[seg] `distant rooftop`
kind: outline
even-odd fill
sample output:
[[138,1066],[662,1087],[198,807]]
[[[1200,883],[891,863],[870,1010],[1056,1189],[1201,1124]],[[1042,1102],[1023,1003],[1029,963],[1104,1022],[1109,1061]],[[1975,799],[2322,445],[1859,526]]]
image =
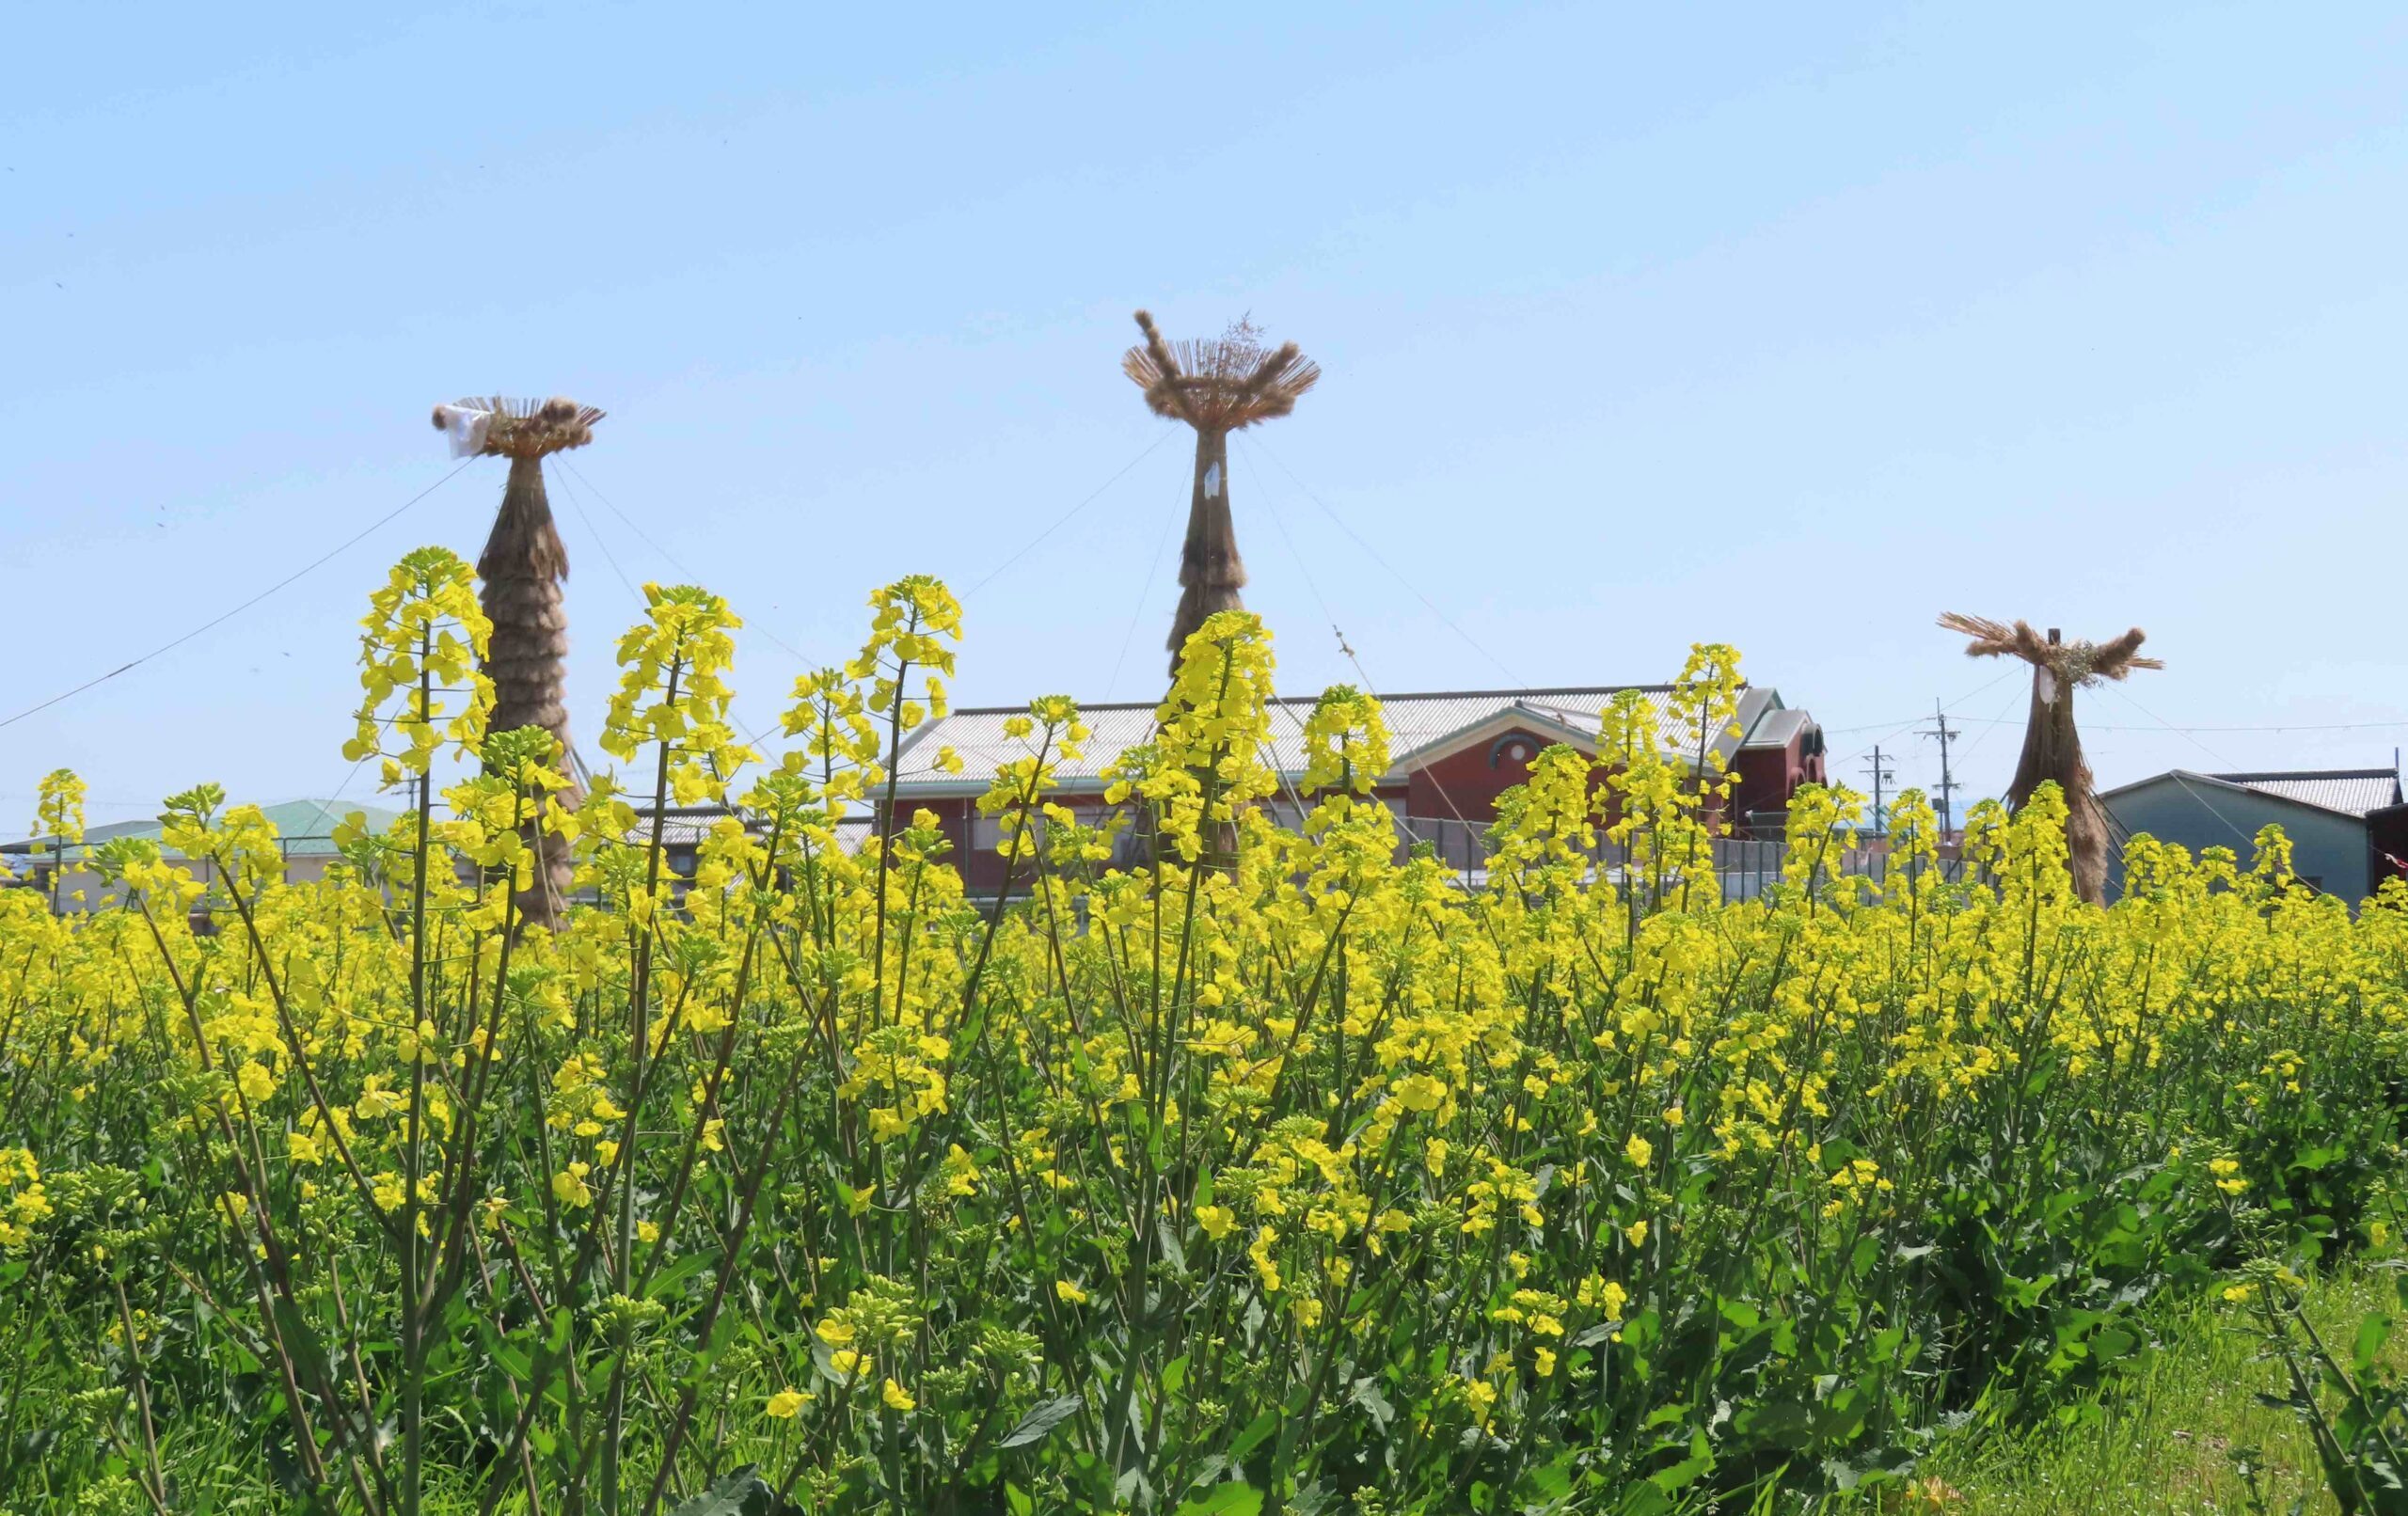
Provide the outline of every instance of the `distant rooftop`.
[[2401,804],[2404,795],[2396,770],[2388,767],[2207,773],[2175,769],[2103,792],[2102,798],[2110,798],[2168,778],[2240,789],[2337,813],[2362,818],[2370,812]]
[[1783,748],[1814,722],[1807,711],[1795,708],[1777,708],[1766,711],[1749,730],[1741,744],[1742,748]]
[[[1672,716],[1668,684],[1511,690],[1418,692],[1382,695],[1381,703],[1391,735],[1391,782],[1480,733],[1521,728],[1550,740],[1593,749],[1603,710],[1617,693],[1628,688],[1646,696],[1665,752],[1677,757],[1693,750],[1698,734]],[[962,708],[923,724],[906,742],[899,766],[898,795],[905,797],[979,793],[1003,764],[1025,755],[1025,744],[1004,734],[1006,721],[1028,714],[1025,706]],[[1099,788],[1101,769],[1126,749],[1153,739],[1157,705],[1149,702],[1081,706],[1081,717],[1092,732],[1081,759],[1056,770],[1066,790]],[[1304,728],[1319,696],[1281,697],[1271,705],[1271,734],[1263,760],[1291,779],[1305,771]],[[1767,687],[1750,687],[1742,692],[1738,725],[1752,736],[1766,715],[1783,710],[1778,692]],[[945,746],[954,749],[964,764],[958,777],[934,770],[928,758]],[[1713,747],[1726,756],[1740,743],[1718,734]]]
[[[291,857],[331,857],[336,852],[330,837],[335,828],[355,811],[362,813],[371,831],[388,827],[401,813],[386,808],[340,799],[298,799],[261,808]],[[108,823],[88,828],[82,845],[68,849],[71,857],[119,837],[160,838],[164,829],[156,818],[148,820]],[[0,844],[0,853],[16,855],[46,854],[54,850],[51,837]]]
[[2224,773],[2208,776],[2248,789],[2353,815],[2401,803],[2402,793],[2397,771],[2387,767],[2352,769],[2298,770]]
[[[692,848],[706,841],[720,822],[737,813],[723,804],[672,806],[658,812],[660,841],[665,848]],[[876,830],[866,806],[862,806],[856,813],[837,822],[832,829],[837,846],[848,855],[856,854]],[[653,838],[655,813],[647,807],[635,807],[635,822],[622,839],[631,846],[649,846]],[[756,816],[748,824],[757,836],[767,825]]]

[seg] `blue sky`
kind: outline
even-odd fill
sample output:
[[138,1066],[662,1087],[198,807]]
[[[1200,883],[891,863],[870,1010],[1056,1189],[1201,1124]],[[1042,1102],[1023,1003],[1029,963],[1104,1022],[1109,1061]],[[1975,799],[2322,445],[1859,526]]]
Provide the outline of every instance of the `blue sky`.
[[[870,587],[921,570],[969,590],[964,700],[1149,698],[1158,689],[1188,452],[1116,370],[1142,304],[1174,335],[1206,335],[1245,311],[1322,362],[1323,387],[1232,457],[1240,537],[1291,690],[1352,677],[1333,620],[1382,689],[1606,683],[1667,678],[1691,640],[1720,640],[1830,728],[1835,757],[1883,739],[1907,783],[1937,777],[1930,744],[1894,733],[1941,698],[1970,726],[1964,778],[1994,791],[2013,766],[2024,685],[1930,624],[1950,608],[2107,635],[2138,622],[2170,668],[2085,701],[2087,742],[2103,784],[2163,769],[2386,764],[2408,733],[2390,571],[2408,474],[2399,350],[2408,324],[2408,12],[2383,6],[1047,8],[633,8],[588,6],[19,11],[0,85],[0,498],[14,655],[0,661],[0,717],[120,664],[279,579],[445,476],[428,404],[471,392],[568,393],[611,413],[553,497],[572,558],[573,699],[590,751],[636,581],[699,577],[744,613],[739,715],[767,723],[800,666],[856,644]],[[148,813],[159,794],[207,778],[264,802],[342,786],[355,621],[386,563],[422,542],[475,554],[501,485],[486,461],[261,606],[100,687],[0,730],[0,832],[55,764],[87,775],[96,820]],[[2177,734],[2162,726],[2340,728]]]

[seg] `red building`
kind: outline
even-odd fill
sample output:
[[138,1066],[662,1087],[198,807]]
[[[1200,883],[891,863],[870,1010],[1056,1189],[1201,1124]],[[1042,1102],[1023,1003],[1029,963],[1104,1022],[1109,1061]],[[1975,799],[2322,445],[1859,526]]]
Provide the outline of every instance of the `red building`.
[[[1498,795],[1523,782],[1541,750],[1559,743],[1593,755],[1603,709],[1621,687],[1637,687],[1656,708],[1667,755],[1686,766],[1696,758],[1696,732],[1682,729],[1668,711],[1670,686],[1645,686],[1384,695],[1384,713],[1390,729],[1392,766],[1373,792],[1393,810],[1407,839],[1433,843],[1443,860],[1459,868],[1479,868]],[[1001,763],[1026,755],[1022,742],[1005,735],[1005,724],[1026,707],[960,709],[923,725],[904,745],[896,787],[898,810],[933,812],[953,842],[970,889],[993,891],[1003,878],[994,822],[976,813],[975,801]],[[1823,733],[1806,712],[1785,706],[1776,689],[1752,686],[1742,692],[1735,737],[1717,733],[1712,751],[1736,777],[1729,830],[1778,834],[1791,797],[1801,784],[1825,781]],[[1059,803],[1105,815],[1101,770],[1123,750],[1152,738],[1156,707],[1149,703],[1086,707],[1082,713],[1092,733],[1081,760],[1059,768]],[[1316,701],[1302,697],[1274,703],[1270,761],[1289,782],[1304,773],[1303,727]],[[947,746],[959,754],[965,766],[958,777],[933,768],[933,756]],[[1295,807],[1284,797],[1267,803],[1283,817]]]

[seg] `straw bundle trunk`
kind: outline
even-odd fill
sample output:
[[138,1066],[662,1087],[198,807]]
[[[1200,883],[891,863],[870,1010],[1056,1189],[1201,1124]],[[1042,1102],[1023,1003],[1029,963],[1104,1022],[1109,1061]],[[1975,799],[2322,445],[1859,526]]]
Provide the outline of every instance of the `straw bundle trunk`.
[[[1217,428],[1197,428],[1190,514],[1183,542],[1179,577],[1182,590],[1167,642],[1170,676],[1176,680],[1185,642],[1212,615],[1224,610],[1244,608],[1241,591],[1247,579],[1236,541],[1228,491],[1227,433]],[[1206,868],[1227,870],[1235,867],[1238,837],[1233,821],[1209,824],[1197,863]]]
[[2068,869],[2076,894],[2089,903],[2104,905],[2111,843],[2104,807],[2096,795],[2094,779],[2083,753],[2073,708],[2073,686],[2046,666],[2035,667],[2024,743],[2007,797],[2010,811],[2020,811],[2042,782],[2056,782],[2067,805],[2067,834]]
[[1240,591],[1248,581],[1237,544],[1228,496],[1227,433],[1216,430],[1198,430],[1190,511],[1178,578],[1182,590],[1167,642],[1172,677],[1176,677],[1180,655],[1188,638],[1216,612],[1244,608]]
[[[559,745],[561,769],[568,772],[569,732],[563,687],[568,625],[561,587],[569,567],[547,498],[539,457],[513,456],[501,508],[478,564],[483,607],[493,627],[483,670],[495,685],[495,704],[489,724],[496,733],[533,725],[550,734]],[[548,927],[556,925],[572,881],[568,845],[555,836],[540,833],[529,839],[539,859],[534,877],[518,901],[525,921]],[[574,806],[582,797],[573,779],[561,802]]]

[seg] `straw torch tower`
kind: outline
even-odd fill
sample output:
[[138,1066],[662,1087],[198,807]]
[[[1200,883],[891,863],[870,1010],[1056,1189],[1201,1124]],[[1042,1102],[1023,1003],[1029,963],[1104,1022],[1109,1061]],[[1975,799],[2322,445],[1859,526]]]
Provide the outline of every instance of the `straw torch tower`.
[[1235,539],[1228,497],[1228,434],[1291,412],[1297,400],[1316,384],[1321,371],[1291,342],[1265,353],[1259,329],[1242,318],[1216,339],[1167,343],[1148,311],[1134,313],[1146,340],[1126,352],[1122,371],[1141,387],[1154,414],[1190,425],[1196,433],[1193,494],[1178,578],[1182,590],[1167,645],[1173,676],[1186,639],[1216,611],[1243,607],[1239,592],[1247,580]]
[[2062,641],[2058,628],[2050,628],[2044,638],[2024,621],[2008,624],[1952,612],[1941,616],[1939,625],[1971,638],[1966,652],[1972,656],[2016,655],[2034,666],[2026,734],[2018,766],[2007,795],[2009,809],[2020,812],[2041,782],[2053,781],[2060,786],[2067,810],[2068,866],[2076,892],[2084,901],[2103,905],[2110,845],[2106,813],[2083,753],[2072,709],[2075,689],[2103,680],[2122,681],[2134,670],[2162,670],[2162,660],[2137,655],[2146,635],[2136,627],[2107,642]]
[[[574,780],[563,687],[567,633],[562,589],[569,565],[547,499],[541,460],[552,453],[586,445],[603,411],[559,397],[538,402],[495,398],[436,406],[433,421],[452,437],[454,455],[500,455],[510,461],[500,509],[477,564],[482,606],[493,627],[483,669],[495,685],[495,703],[488,725],[494,733],[532,726],[549,733],[559,745],[556,766],[573,781],[562,802],[573,805],[581,797]],[[541,863],[519,906],[526,921],[549,927],[559,921],[570,882],[571,861],[566,845],[547,834],[533,839]]]

